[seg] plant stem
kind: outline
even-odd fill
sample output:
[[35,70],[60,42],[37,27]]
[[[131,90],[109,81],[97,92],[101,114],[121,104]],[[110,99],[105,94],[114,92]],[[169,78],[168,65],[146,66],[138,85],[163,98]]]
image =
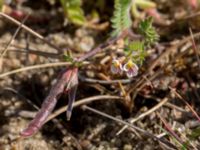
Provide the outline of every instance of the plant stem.
[[80,57],[75,61],[80,62],[89,58],[99,52],[104,49],[110,45],[114,44],[117,40],[124,38],[128,35],[129,31],[128,33],[128,30],[124,30],[118,37],[113,37],[108,39],[105,43],[101,44],[92,50]]

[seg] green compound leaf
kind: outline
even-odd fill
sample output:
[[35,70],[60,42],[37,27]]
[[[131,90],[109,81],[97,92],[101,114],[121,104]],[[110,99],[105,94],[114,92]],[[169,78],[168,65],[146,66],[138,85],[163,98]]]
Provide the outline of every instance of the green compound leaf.
[[63,8],[64,12],[65,15],[68,20],[73,23],[77,25],[82,25],[84,24],[86,19],[85,18],[84,13],[81,7],[81,0],[60,0],[60,2]]
[[132,0],[115,0],[114,11],[114,13],[112,19],[111,18],[112,28],[115,30],[112,32],[112,36],[116,36],[120,34],[120,32],[130,27],[131,23],[130,14],[130,8]]
[[155,29],[152,25],[153,20],[152,20],[151,16],[150,18],[148,18],[142,21],[141,22],[139,25],[139,29],[140,33],[144,36],[145,40],[145,44],[148,46],[156,42],[159,38],[159,37]]
[[144,42],[139,41],[135,41],[130,43],[129,42],[128,48],[129,50],[134,51],[140,51],[144,50]]

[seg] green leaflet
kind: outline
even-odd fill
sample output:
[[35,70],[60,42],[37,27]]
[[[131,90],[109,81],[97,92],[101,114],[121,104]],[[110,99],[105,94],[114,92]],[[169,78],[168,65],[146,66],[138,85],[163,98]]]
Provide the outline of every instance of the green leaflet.
[[81,7],[81,0],[60,0],[60,2],[63,8],[65,16],[66,16],[69,21],[77,25],[83,25],[85,22],[85,18],[84,13]]
[[112,27],[115,30],[112,32],[112,36],[116,36],[120,34],[120,32],[124,30],[125,29],[129,28],[131,24],[130,13],[129,13],[132,0],[115,0],[114,11],[113,18],[111,19]]
[[129,42],[128,49],[129,49],[133,51],[140,51],[144,50],[144,43],[140,41],[134,41],[130,43]]
[[155,29],[152,25],[153,20],[152,20],[151,16],[150,18],[148,18],[142,21],[141,22],[139,25],[139,29],[140,33],[144,36],[145,40],[145,44],[148,46],[156,42],[159,38],[159,37]]
[[126,51],[128,57],[130,58],[135,62],[141,65],[142,65],[143,61],[144,61],[146,56],[147,56],[147,51],[146,53],[144,46],[145,48],[144,42],[140,41],[132,41],[134,42],[129,42],[125,50],[125,53]]

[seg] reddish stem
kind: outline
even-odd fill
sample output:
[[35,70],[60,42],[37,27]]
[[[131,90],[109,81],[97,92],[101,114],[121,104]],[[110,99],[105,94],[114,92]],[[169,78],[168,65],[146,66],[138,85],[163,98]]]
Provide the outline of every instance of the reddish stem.
[[53,86],[49,93],[49,94],[44,101],[41,107],[41,108],[36,115],[34,119],[33,119],[25,130],[21,132],[21,134],[23,137],[27,137],[32,135],[36,133],[42,126],[45,122],[50,113],[52,112],[55,107],[56,103],[57,103],[57,99],[58,99],[65,89],[66,85],[70,80],[72,75],[73,69],[68,69],[70,70],[65,71],[61,76],[57,83]]
[[92,50],[82,56],[76,60],[76,61],[80,62],[87,59],[92,56],[104,49],[110,45],[114,44],[116,41],[122,38],[125,38],[128,34],[129,33],[128,30],[126,30],[119,35],[121,36],[111,38],[106,41],[105,43],[101,44]]

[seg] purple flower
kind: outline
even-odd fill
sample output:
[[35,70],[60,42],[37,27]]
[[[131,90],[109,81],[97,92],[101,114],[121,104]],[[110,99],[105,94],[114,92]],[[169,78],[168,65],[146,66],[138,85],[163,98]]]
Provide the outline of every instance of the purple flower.
[[130,60],[123,66],[123,70],[127,73],[125,74],[130,78],[136,76],[137,76],[139,68],[138,67],[135,63],[132,62],[132,60]]
[[115,58],[112,62],[111,68],[111,72],[115,74],[119,74],[117,73],[121,74],[123,70],[122,69],[122,65],[120,61],[116,59]]

